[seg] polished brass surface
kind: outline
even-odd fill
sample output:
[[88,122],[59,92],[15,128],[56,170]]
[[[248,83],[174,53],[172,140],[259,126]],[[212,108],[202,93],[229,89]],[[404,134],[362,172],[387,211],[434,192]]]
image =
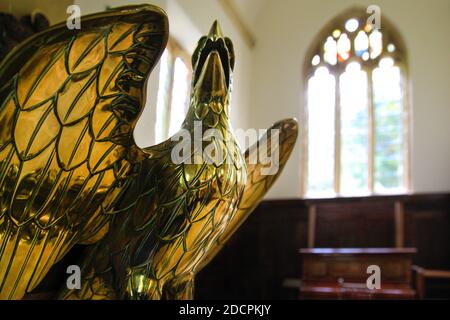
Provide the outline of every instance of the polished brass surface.
[[[189,110],[181,129],[187,131],[191,137],[195,134],[195,120],[202,123],[202,135],[210,129],[218,129],[224,139],[217,142],[217,148],[229,155],[228,161],[208,163],[205,159],[195,164],[173,164],[172,151],[179,142],[177,138],[172,138],[156,146],[145,149],[147,157],[135,172],[135,179],[117,209],[124,212],[116,216],[106,237],[88,251],[82,266],[83,281],[81,290],[63,290],[60,299],[193,299],[193,294],[195,274],[212,259],[258,204],[279,175],[281,170],[274,175],[265,176],[260,172],[264,165],[250,164],[248,160],[259,149],[255,143],[243,157],[232,133],[229,117],[229,100],[234,59],[233,45],[229,39],[224,37],[216,21],[208,35],[201,38],[193,56],[194,73]],[[271,129],[280,129],[280,143],[274,147],[280,151],[280,168],[284,166],[296,141],[298,128],[296,120],[290,119],[275,124]],[[259,144],[272,141],[271,130],[260,139]],[[246,183],[246,171],[251,175]],[[201,150],[208,146],[202,141]]]
[[[276,123],[266,131],[266,133],[253,145],[245,152],[245,157],[247,173],[247,179],[244,191],[236,213],[224,231],[217,239],[208,251],[196,271],[198,272],[210,262],[220,251],[226,243],[245,221],[263,199],[267,192],[275,182],[282,172],[286,163],[289,159],[296,142],[298,134],[298,124],[296,119],[286,119]],[[279,170],[274,174],[270,176],[261,171],[267,166],[259,162],[254,164],[248,159],[254,159],[259,152],[258,146],[267,145],[268,154],[272,154],[278,151],[279,155]],[[278,135],[279,142],[272,151],[272,140],[275,134]]]
[[110,218],[114,216],[118,200],[129,185],[134,165],[144,154],[134,143],[132,134],[144,102],[145,81],[166,45],[168,34],[168,22],[165,13],[157,7],[145,5],[117,9],[82,17],[82,29],[68,30],[65,23],[53,27],[30,38],[7,55],[0,65],[0,299],[18,299],[38,285],[53,264],[59,260],[75,243],[92,243],[100,239],[107,231]]
[[[295,144],[298,128],[294,119],[282,120],[269,129],[279,129],[279,143],[273,146],[274,136],[270,130],[244,154],[239,149],[229,119],[230,96],[235,59],[232,41],[223,35],[218,23],[214,22],[209,33],[201,38],[192,58],[193,76],[189,110],[180,130],[167,141],[141,150],[135,145],[132,134],[144,104],[145,82],[167,43],[168,25],[166,14],[156,7],[144,5],[116,9],[104,13],[82,17],[82,30],[68,30],[64,24],[53,27],[31,38],[11,52],[0,66],[0,298],[19,298],[36,287],[51,267],[76,243],[91,244],[83,257],[81,290],[70,290],[62,284],[60,299],[192,299],[195,275],[213,258],[259,203],[280,174]],[[250,162],[262,143],[269,145],[269,153],[279,152],[279,170],[273,175],[263,175],[265,164]],[[174,152],[188,135],[190,143],[182,162],[174,161]],[[204,153],[212,144],[215,150],[212,158]],[[220,136],[208,136],[212,130]]]
[[[178,164],[173,161],[172,151],[179,143],[178,134],[161,144],[145,149],[148,158],[141,162],[135,173],[135,179],[117,208],[124,213],[116,215],[107,236],[88,252],[82,270],[86,277],[82,280],[82,290],[64,290],[61,297],[65,299],[104,299],[109,298],[154,299],[187,299],[193,297],[193,272],[217,237],[222,233],[234,215],[244,189],[246,174],[245,162],[231,130],[229,115],[229,104],[232,72],[234,65],[234,54],[231,41],[223,37],[219,25],[215,21],[209,34],[201,38],[193,57],[194,78],[192,82],[190,106],[185,120],[180,130],[195,138],[196,122],[201,124],[201,136],[198,147],[190,148],[189,161]],[[209,129],[217,129],[223,139],[216,140],[216,148],[229,156],[219,161],[208,161],[204,158],[195,157],[210,144],[203,137]]]

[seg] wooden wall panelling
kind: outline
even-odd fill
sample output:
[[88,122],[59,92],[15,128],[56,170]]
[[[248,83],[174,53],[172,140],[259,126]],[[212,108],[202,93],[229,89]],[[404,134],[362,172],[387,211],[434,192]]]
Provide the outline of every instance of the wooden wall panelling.
[[414,260],[415,264],[425,268],[440,269],[445,269],[450,270],[450,195],[437,195],[421,198],[412,198],[405,201],[405,246],[410,247],[416,247],[418,250]]
[[[282,282],[287,279],[298,278],[301,273],[298,249],[305,248],[312,243],[317,247],[393,247],[400,246],[409,247],[417,247],[418,251],[413,263],[430,268],[450,268],[450,194],[436,194],[438,195],[388,196],[318,200],[286,200],[266,201],[262,203],[219,255],[198,277],[196,298],[218,298],[243,299],[295,298],[290,291],[282,286]],[[315,212],[315,223],[309,219],[311,212]],[[314,235],[308,234],[308,230],[314,230]]]
[[[377,197],[317,200],[280,200],[263,202],[236,233],[218,256],[198,276],[196,283],[196,299],[267,299],[296,298],[299,292],[282,286],[287,279],[299,279],[302,270],[298,250],[307,247],[311,240],[316,247],[393,247],[401,245],[402,232],[404,247],[414,247],[418,249],[413,262],[423,268],[450,270],[450,194],[424,195]],[[66,269],[68,265],[79,263],[84,247],[77,246],[55,266],[42,283],[35,291],[41,293],[56,292],[62,280],[67,276]],[[314,205],[316,214],[314,235],[308,235],[308,211]],[[438,292],[443,284],[440,279],[436,284],[431,283],[430,294]],[[394,204],[400,201],[402,206]]]
[[214,261],[199,274],[196,285],[196,299],[256,299],[281,298],[290,295],[295,298],[297,293],[283,287],[283,281],[288,278],[298,278],[300,261],[297,253],[299,248],[307,247],[307,211],[305,205],[296,201],[269,201],[261,204],[237,232]]
[[392,203],[381,201],[371,201],[366,202],[338,201],[329,203],[317,204],[317,212],[315,236],[315,247],[343,248],[378,247],[390,247],[394,246],[395,240],[394,236],[395,230],[394,225],[394,209]]

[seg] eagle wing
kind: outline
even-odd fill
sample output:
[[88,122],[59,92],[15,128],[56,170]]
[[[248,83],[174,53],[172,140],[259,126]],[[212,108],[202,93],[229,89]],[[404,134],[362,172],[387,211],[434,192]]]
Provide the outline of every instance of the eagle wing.
[[[225,230],[208,251],[198,269],[198,272],[211,261],[259,204],[281,173],[293,150],[298,134],[298,122],[294,119],[287,119],[278,122],[268,129],[264,135],[259,140],[259,141],[247,149],[245,153],[245,160],[247,168],[247,180],[241,200],[237,210],[235,214]],[[278,171],[274,174],[266,174],[267,165],[258,161],[254,161],[258,156],[260,146],[267,146],[267,153],[270,155],[279,152]],[[275,134],[278,138],[279,143],[274,139]]]
[[[234,151],[235,162],[218,164],[197,164],[175,163],[170,159],[177,140],[171,138],[161,144],[144,149],[149,158],[134,166],[127,191],[116,206],[117,213],[112,220],[110,230],[104,238],[93,246],[83,258],[82,269],[83,278],[81,290],[69,290],[64,287],[59,295],[60,299],[74,299],[161,298],[164,282],[159,280],[177,276],[194,267],[202,258],[205,249],[224,228],[230,218],[226,213],[236,206],[243,191],[242,175],[238,169],[243,157],[238,147],[229,141],[228,152]],[[228,144],[224,142],[223,148]]]
[[168,22],[165,13],[156,6],[144,5],[116,9],[81,18],[81,29],[68,30],[65,24],[60,24],[34,36],[13,50],[3,61],[0,69],[0,299],[18,299],[36,286],[54,263],[59,259],[76,243],[88,243],[96,241],[104,235],[115,204],[127,185],[127,178],[134,163],[138,161],[143,152],[135,145],[132,134],[144,103],[145,81],[164,50],[168,36]]

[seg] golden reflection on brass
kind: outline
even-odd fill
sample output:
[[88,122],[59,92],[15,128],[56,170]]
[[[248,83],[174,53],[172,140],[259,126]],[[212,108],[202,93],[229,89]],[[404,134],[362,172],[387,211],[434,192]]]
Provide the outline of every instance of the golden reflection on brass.
[[[222,36],[219,25],[215,21],[208,35],[201,38],[192,58],[194,71],[191,92],[190,107],[179,133],[184,132],[194,139],[200,123],[201,135],[200,141],[192,141],[189,147],[189,160],[177,164],[172,157],[172,151],[180,142],[177,135],[158,145],[143,150],[148,157],[134,168],[135,178],[117,207],[120,213],[116,214],[107,235],[87,252],[82,269],[86,276],[82,281],[82,290],[62,290],[61,299],[188,299],[193,297],[193,274],[195,268],[204,257],[207,250],[224,230],[234,215],[244,190],[246,175],[245,162],[231,129],[229,114],[229,104],[232,72],[234,67],[234,50],[230,40]],[[216,129],[222,139],[214,140],[216,149],[228,156],[208,161],[207,157],[199,157],[211,142],[203,138],[209,129]]]
[[[166,45],[168,34],[167,16],[160,9],[146,5],[118,9],[82,18],[82,30],[67,30],[64,25],[56,26],[31,38],[12,52],[0,67],[0,299],[16,299],[35,288],[51,267],[76,243],[92,244],[83,256],[81,290],[69,290],[62,284],[60,299],[193,299],[195,275],[213,258],[259,203],[281,172],[295,144],[298,129],[296,120],[290,119],[278,122],[271,129],[279,129],[279,143],[268,153],[279,152],[279,171],[274,175],[264,175],[262,171],[266,165],[249,161],[259,151],[256,143],[243,155],[230,128],[229,104],[235,58],[232,41],[223,36],[218,23],[214,22],[208,35],[201,37],[192,58],[193,76],[189,110],[179,132],[165,142],[141,150],[134,143],[132,134],[144,102],[145,81]],[[188,146],[189,156],[181,162],[174,161],[173,155],[184,133],[196,140]],[[204,151],[212,144],[223,157],[205,158]],[[270,129],[258,142],[271,146],[274,138]],[[212,128],[220,134],[220,138],[203,139]],[[196,136],[199,123],[201,131],[200,141]]]
[[[176,164],[171,159],[172,150],[179,143],[178,139],[170,139],[158,145],[145,149],[147,157],[136,169],[136,177],[117,209],[124,212],[116,215],[109,231],[105,238],[88,250],[82,266],[84,276],[81,290],[63,290],[59,298],[68,299],[193,299],[195,274],[212,259],[262,199],[282,170],[271,176],[262,175],[261,169],[265,165],[245,163],[259,150],[255,143],[243,157],[232,132],[229,117],[229,99],[234,61],[234,52],[231,40],[222,36],[219,25],[215,21],[208,35],[201,38],[193,56],[193,78],[189,111],[181,129],[189,132],[189,136],[195,136],[195,121],[201,121],[203,135],[210,129],[219,129],[223,140],[216,141],[218,149],[229,155],[225,162],[207,162],[204,158],[201,163],[191,164],[186,163]],[[288,159],[297,138],[297,120],[289,119],[276,124],[270,129],[280,129],[280,143],[275,148],[281,153],[279,162],[281,169]],[[270,130],[260,139],[260,143],[271,142],[272,136]],[[201,151],[210,143],[201,141]],[[245,180],[248,170],[249,180]]]
[[165,13],[157,7],[145,5],[118,9],[82,17],[82,29],[68,30],[65,23],[53,27],[30,38],[7,55],[0,65],[0,299],[19,299],[36,287],[52,266],[76,243],[93,243],[104,236],[118,200],[128,187],[134,164],[144,154],[134,143],[132,134],[143,105],[145,81],[165,48],[168,35],[168,22]]
[[[245,157],[247,173],[247,178],[245,188],[237,210],[234,216],[224,231],[213,244],[198,267],[197,273],[207,265],[218,253],[232,236],[245,221],[263,199],[267,192],[275,182],[283,170],[285,165],[288,160],[295,145],[298,134],[298,124],[296,119],[287,119],[278,122],[268,129],[258,142],[251,146],[245,153]],[[248,159],[255,159],[259,151],[258,146],[267,145],[268,154],[279,153],[279,169],[275,174],[271,175],[264,174],[261,170],[268,166],[260,163],[254,163]],[[279,142],[275,146],[276,150],[271,148],[272,144],[273,130],[278,130],[278,136]]]

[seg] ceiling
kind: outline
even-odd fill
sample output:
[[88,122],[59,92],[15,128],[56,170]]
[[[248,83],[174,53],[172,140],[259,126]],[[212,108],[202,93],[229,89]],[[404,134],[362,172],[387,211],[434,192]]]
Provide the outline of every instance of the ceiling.
[[228,0],[233,2],[241,17],[245,20],[247,25],[253,30],[257,29],[256,28],[258,16],[263,8],[267,4],[268,0]]
[[256,41],[256,37],[258,21],[261,12],[265,7],[269,0],[218,0],[224,9],[226,13],[233,22],[238,29],[244,39],[251,48],[255,45]]

